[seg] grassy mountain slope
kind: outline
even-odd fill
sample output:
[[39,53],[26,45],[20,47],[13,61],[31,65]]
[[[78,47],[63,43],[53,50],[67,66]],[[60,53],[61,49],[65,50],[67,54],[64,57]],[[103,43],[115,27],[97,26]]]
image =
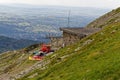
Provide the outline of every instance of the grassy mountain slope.
[[87,27],[97,27],[102,28],[108,25],[116,22],[120,22],[120,7],[116,9],[111,11],[111,12],[108,13],[102,16],[94,21],[87,25]]
[[[48,65],[48,69],[44,70],[45,71],[38,69],[40,70],[37,70],[33,71],[21,79],[22,80],[60,80],[98,80],[119,80],[120,78],[120,63],[119,65],[120,59],[120,53],[119,55],[120,49],[120,44],[119,46],[120,40],[120,23],[115,23],[108,26],[107,26],[101,31],[93,35],[88,37],[77,43],[60,50],[53,55],[57,54],[55,58],[50,61],[52,62]],[[34,74],[39,74],[30,79],[29,76],[33,75]],[[65,57],[66,56],[68,57]]]
[[[100,18],[96,20],[92,23],[89,25],[95,25],[95,27],[99,27],[102,25],[103,30],[84,39],[75,44],[74,44],[63,49],[61,49],[49,57],[47,59],[51,61],[50,63],[45,66],[49,67],[45,70],[38,69],[36,70],[31,71],[30,73],[26,75],[22,78],[19,79],[22,80],[62,80],[102,80],[116,80],[120,79],[120,68],[119,70],[120,64],[119,65],[120,59],[120,53],[119,55],[120,49],[120,44],[119,46],[120,40],[120,36],[119,38],[120,32],[120,23],[119,19],[120,8],[116,9],[111,12],[103,16],[105,20],[103,21],[102,22],[98,20],[103,20],[103,18]],[[106,18],[105,16],[107,15],[109,14],[110,19],[108,19],[108,15]],[[95,24],[93,23],[97,22],[100,24]],[[118,17],[115,16],[117,15]],[[90,27],[92,26],[87,26]],[[110,17],[111,16],[113,17]],[[101,25],[100,23],[101,22]],[[33,77],[30,77],[31,76]]]
[[[0,54],[0,80],[10,80],[14,78],[18,78],[29,72],[31,70],[35,68],[34,65],[36,65],[37,62],[35,61],[30,61],[28,60],[29,54],[30,56],[32,52],[36,50],[39,50],[40,45],[38,44],[34,44],[36,45],[31,45],[31,46],[20,50],[14,51],[10,51]],[[39,61],[38,63],[40,63]]]
[[[38,50],[38,45],[35,49],[31,49],[31,47],[19,51],[4,53],[0,55],[0,59],[2,64],[0,64],[0,79],[5,80],[13,79],[24,80],[119,80],[120,78],[120,54],[119,55],[120,49],[120,25],[120,21],[115,22],[117,21],[104,25],[103,29],[100,31],[99,32],[87,37],[76,43],[61,49],[55,52],[55,53],[45,57],[44,58],[42,61],[30,61],[29,62],[28,57],[33,51]],[[118,9],[114,11],[119,11],[116,13],[120,13],[120,12]],[[25,52],[29,50],[31,51],[27,52]]]

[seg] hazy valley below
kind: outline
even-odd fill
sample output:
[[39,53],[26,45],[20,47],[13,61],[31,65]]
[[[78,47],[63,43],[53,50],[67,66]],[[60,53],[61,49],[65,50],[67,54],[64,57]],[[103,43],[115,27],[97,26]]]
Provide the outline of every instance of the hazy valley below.
[[[69,17],[69,27],[83,27],[87,25],[90,22],[101,15],[102,15],[109,11],[109,9],[92,8],[84,7],[70,7],[52,6],[37,6],[27,5],[23,5],[17,4],[19,5],[10,4],[12,5],[0,5],[0,40],[1,38],[0,47],[0,52],[6,51],[9,50],[19,49],[27,46],[33,44],[40,42],[45,42],[45,43],[49,41],[46,37],[51,35],[54,36],[61,36],[61,32],[59,30],[60,27],[68,27],[68,15]],[[70,10],[70,14],[69,16],[69,12]],[[4,41],[3,39],[4,36]],[[22,44],[19,44],[20,43]]]
[[50,34],[55,35],[60,35],[59,27],[68,27],[68,14],[70,10],[71,12],[69,18],[70,18],[69,27],[83,27],[87,25],[90,22],[101,15],[106,13],[110,9],[103,9],[91,8],[73,7],[69,7],[51,6],[38,6],[26,5],[28,6],[22,5],[6,5],[8,6],[3,5],[5,6],[0,6],[0,35],[1,35],[13,38],[22,39],[27,39],[31,40],[42,41],[43,38],[50,33]]

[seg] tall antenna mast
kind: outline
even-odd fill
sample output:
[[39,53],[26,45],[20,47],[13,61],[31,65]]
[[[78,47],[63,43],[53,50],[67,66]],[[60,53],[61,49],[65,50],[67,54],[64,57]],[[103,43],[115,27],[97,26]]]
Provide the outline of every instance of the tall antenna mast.
[[68,15],[68,23],[67,27],[70,27],[70,20],[71,10],[69,10]]

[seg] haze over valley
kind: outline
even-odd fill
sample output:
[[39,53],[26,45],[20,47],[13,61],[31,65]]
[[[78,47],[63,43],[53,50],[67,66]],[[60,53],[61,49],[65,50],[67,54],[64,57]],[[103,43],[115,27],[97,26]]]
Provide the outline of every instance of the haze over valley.
[[96,8],[80,7],[70,7],[52,6],[40,6],[24,5],[20,4],[18,5],[4,5],[0,6],[0,35],[1,35],[13,38],[20,39],[26,39],[40,41],[44,41],[44,39],[49,33],[53,35],[58,35],[59,37],[60,33],[59,28],[62,27],[68,27],[68,12],[71,11],[70,16],[70,22],[69,27],[83,27],[87,25],[90,22],[96,18],[109,11],[109,9],[100,9]]

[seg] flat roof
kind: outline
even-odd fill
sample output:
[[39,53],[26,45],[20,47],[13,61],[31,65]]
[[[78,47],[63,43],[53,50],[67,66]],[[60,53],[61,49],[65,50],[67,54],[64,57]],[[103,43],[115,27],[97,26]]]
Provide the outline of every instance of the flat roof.
[[83,34],[84,35],[89,35],[99,31],[100,30],[102,29],[100,28],[87,28],[81,27],[79,28],[60,28],[61,31],[71,34],[79,35]]

